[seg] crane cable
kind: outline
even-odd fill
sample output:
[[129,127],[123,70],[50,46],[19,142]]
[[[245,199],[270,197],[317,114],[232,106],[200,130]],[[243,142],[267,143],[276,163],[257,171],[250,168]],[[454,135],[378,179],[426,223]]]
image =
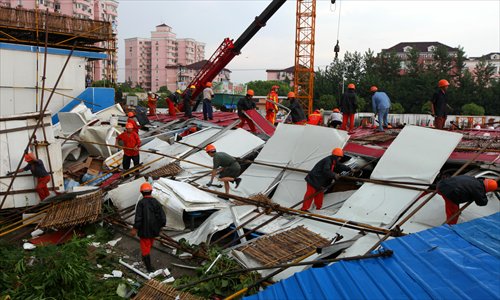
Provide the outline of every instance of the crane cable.
[[[340,28],[341,10],[341,0],[339,0],[339,13],[337,29],[337,42],[335,46],[334,47],[335,56],[335,60],[338,60],[338,53],[340,52],[339,39]],[[331,5],[335,5],[336,1],[337,0],[331,0]],[[335,11],[336,9],[332,10]]]

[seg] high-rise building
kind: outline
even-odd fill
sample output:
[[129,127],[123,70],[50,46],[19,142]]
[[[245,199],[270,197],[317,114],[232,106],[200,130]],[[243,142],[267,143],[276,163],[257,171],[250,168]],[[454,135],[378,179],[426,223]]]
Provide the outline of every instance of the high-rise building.
[[125,39],[125,80],[130,82],[134,85],[138,85],[147,90],[156,91],[162,86],[166,86],[171,91],[183,86],[191,78],[186,76],[182,77],[182,70],[187,66],[203,60],[205,53],[205,44],[190,38],[178,39],[171,27],[165,24],[156,26],[156,30],[151,32],[151,38],[133,38]]
[[[34,9],[38,8],[42,11],[48,10],[49,12],[53,12],[78,18],[90,19],[111,22],[113,25],[113,35],[109,42],[103,42],[99,46],[103,48],[109,49],[107,60],[97,60],[89,63],[87,67],[87,76],[90,80],[94,81],[106,79],[116,82],[117,76],[117,71],[116,40],[118,16],[117,12],[118,4],[117,0],[25,0],[0,0],[0,6],[6,7],[28,9]],[[109,43],[106,45],[103,43]]]

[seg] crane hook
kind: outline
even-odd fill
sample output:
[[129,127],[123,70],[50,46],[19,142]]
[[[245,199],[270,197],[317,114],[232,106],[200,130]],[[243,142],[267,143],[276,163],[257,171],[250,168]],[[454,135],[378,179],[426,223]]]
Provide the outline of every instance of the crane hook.
[[334,47],[335,56],[335,60],[339,59],[338,58],[338,54],[340,51],[339,40],[337,40],[337,44]]

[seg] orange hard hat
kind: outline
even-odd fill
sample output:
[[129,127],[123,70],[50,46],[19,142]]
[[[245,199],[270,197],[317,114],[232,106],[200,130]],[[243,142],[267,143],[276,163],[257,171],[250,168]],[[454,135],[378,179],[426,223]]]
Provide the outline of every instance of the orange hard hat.
[[205,150],[207,153],[210,152],[215,152],[216,150],[215,146],[212,144],[210,144],[206,146]]
[[251,89],[247,90],[247,93],[245,94],[252,96],[254,96],[254,91]]
[[128,118],[129,116],[131,118],[135,116],[134,112],[128,112],[127,116],[128,114]]
[[314,110],[315,115],[316,114],[320,114],[320,110],[319,109],[315,109],[317,110]]
[[125,127],[127,128],[125,129],[133,129],[134,127],[131,123],[127,123]]
[[193,126],[195,127],[191,127],[189,130],[189,132],[193,133],[197,131],[197,127]]
[[279,89],[279,86],[277,85],[273,85],[271,89],[275,90],[273,89]]
[[26,153],[24,156],[24,160],[27,162],[31,162],[30,161],[36,160],[36,158],[33,152],[28,152],[30,153]]
[[371,92],[375,92],[379,90],[378,89],[376,86],[372,86],[370,89]]
[[340,148],[334,148],[332,151],[332,155],[336,156],[343,157],[343,150]]
[[334,107],[333,112],[338,113],[341,111],[337,108],[335,108]]
[[351,83],[350,84],[349,83],[347,87],[349,88],[347,89],[355,89],[355,84]]
[[438,87],[442,88],[441,87],[449,86],[449,82],[447,80],[443,79],[442,79],[441,80],[440,79],[438,83]]
[[212,87],[212,82],[207,82],[206,85],[206,87]]
[[498,187],[498,185],[496,181],[492,179],[484,179],[484,184],[486,191],[486,192],[490,192],[495,191]]
[[196,89],[196,86],[195,85],[191,85],[190,88],[192,89]]
[[289,92],[287,95],[288,98],[295,98],[295,93],[293,92]]
[[150,183],[146,182],[142,184],[141,184],[140,188],[140,192],[151,192],[152,190],[152,185]]

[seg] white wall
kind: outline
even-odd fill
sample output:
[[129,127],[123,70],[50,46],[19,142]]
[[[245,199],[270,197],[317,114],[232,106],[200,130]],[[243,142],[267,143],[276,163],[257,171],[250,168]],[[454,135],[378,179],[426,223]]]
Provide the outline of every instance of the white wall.
[[[0,116],[12,115],[37,111],[36,106],[36,83],[38,78],[40,89],[42,85],[44,58],[44,53],[38,53],[38,77],[37,74],[37,54],[32,52],[6,49],[0,49]],[[56,112],[65,105],[71,101],[73,97],[78,96],[85,88],[85,68],[86,58],[80,57],[72,57],[69,62],[61,79],[56,90],[57,92],[71,96],[67,97],[55,94],[50,103],[48,109],[52,112]],[[45,87],[49,89],[53,87],[68,56],[63,55],[47,54],[47,70]],[[45,91],[45,102],[48,98],[51,92]],[[41,96],[41,89],[38,94]]]

